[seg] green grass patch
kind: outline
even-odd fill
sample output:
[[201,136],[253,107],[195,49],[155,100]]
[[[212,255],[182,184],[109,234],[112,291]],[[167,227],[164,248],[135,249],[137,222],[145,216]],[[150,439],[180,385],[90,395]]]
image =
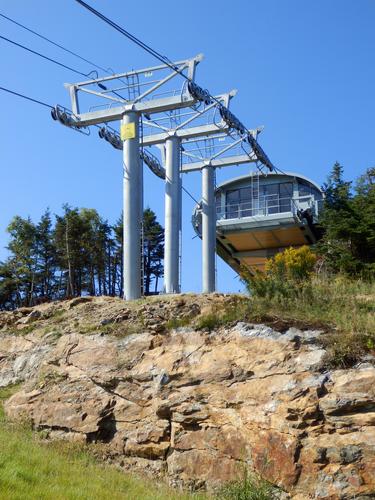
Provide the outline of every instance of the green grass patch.
[[42,440],[39,435],[26,426],[12,424],[5,419],[1,404],[15,391],[16,387],[0,389],[0,499],[5,500],[41,499],[46,500],[118,500],[122,499],[143,500],[175,500],[202,499],[207,497],[203,495],[192,495],[174,491],[161,484],[145,479],[126,474],[110,466],[100,465],[85,448],[77,444],[60,441],[54,441]]
[[241,480],[230,482],[226,484],[219,490],[217,498],[220,500],[269,500],[275,497],[274,496],[275,488],[268,483],[257,476],[246,472]]
[[293,295],[287,296],[275,293],[271,296],[260,297],[255,295],[250,297],[251,310],[251,316],[260,318],[267,316],[278,318],[285,322],[299,322],[312,328],[324,329],[326,333],[320,337],[323,345],[327,350],[325,361],[326,367],[348,367],[353,365],[367,353],[375,354],[375,284],[341,277],[323,278],[314,277]]
[[166,324],[165,328],[169,331],[175,329],[189,326],[192,322],[192,318],[188,317],[178,318],[179,317],[174,317],[169,320]]
[[32,324],[26,325],[21,328],[13,328],[9,330],[6,331],[7,334],[10,334],[22,336],[26,335],[30,333],[36,329],[38,325],[34,323]]
[[57,324],[66,321],[67,312],[63,309],[59,309],[55,311],[48,319],[52,320],[53,322]]
[[248,299],[244,297],[234,296],[230,302],[217,305],[213,304],[211,311],[206,314],[199,315],[193,323],[194,327],[199,330],[206,330],[210,332],[221,327],[230,326],[239,321],[244,321],[252,319],[252,315],[250,303]]

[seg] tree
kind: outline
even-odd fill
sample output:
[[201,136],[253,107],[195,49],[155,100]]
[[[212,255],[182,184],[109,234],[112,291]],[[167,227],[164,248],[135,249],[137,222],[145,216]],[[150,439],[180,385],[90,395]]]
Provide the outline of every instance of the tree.
[[36,227],[35,239],[36,263],[36,268],[38,292],[39,296],[48,298],[52,296],[55,283],[55,276],[57,264],[57,259],[56,250],[53,239],[52,221],[50,212],[48,208],[42,216],[40,221]]
[[7,262],[7,268],[13,277],[15,287],[17,296],[17,305],[33,305],[36,288],[37,257],[36,250],[36,228],[30,218],[25,219],[19,216],[15,216],[8,226],[7,230],[10,235],[10,241],[7,247],[11,255]]
[[354,276],[361,274],[374,273],[374,247],[375,243],[374,222],[375,203],[374,184],[374,169],[370,169],[358,179],[355,189],[352,189],[352,183],[344,180],[343,175],[343,167],[336,162],[326,184],[323,187],[325,195],[324,210],[320,222],[324,231],[324,235],[321,241],[317,246],[318,252],[323,255],[328,271],[335,273],[342,273]]
[[112,229],[114,233],[113,246],[113,253],[111,275],[111,279],[113,290],[112,295],[115,295],[117,289],[117,294],[121,297],[123,297],[123,233],[123,216],[121,215]]
[[271,298],[296,298],[306,294],[310,286],[311,279],[317,259],[316,255],[307,245],[296,248],[290,247],[270,258],[266,262],[264,271],[257,270],[255,273],[250,273],[248,269],[244,266],[241,270],[241,277],[250,293],[255,296]]
[[6,262],[0,262],[0,310],[13,309],[20,305],[20,301],[18,297],[16,281],[15,281],[12,269],[8,261]]
[[364,174],[358,178],[355,188],[355,196],[353,202],[354,208],[358,215],[359,222],[355,229],[358,236],[357,250],[358,256],[362,263],[367,274],[375,275],[375,166],[366,170]]
[[[56,215],[53,222],[49,209],[45,211],[39,222],[35,225],[30,218],[14,217],[8,227],[10,238],[8,248],[10,255],[5,262],[0,263],[0,309],[11,309],[24,305],[32,305],[40,301],[59,299],[87,294],[94,295],[123,295],[123,227],[122,216],[113,227],[98,214],[97,210],[84,208],[80,209],[64,205],[62,215]],[[151,293],[151,286],[155,280],[154,291],[158,290],[158,281],[163,273],[164,231],[152,210],[146,209],[144,213],[143,230],[143,247],[139,249],[143,256],[144,274],[144,290],[146,294]]]
[[144,281],[144,294],[149,295],[152,281],[155,279],[155,292],[157,291],[159,278],[163,275],[164,268],[162,263],[164,256],[164,230],[157,220],[156,215],[150,208],[145,208],[143,215],[143,259]]
[[79,210],[70,208],[69,205],[63,205],[64,212],[63,216],[56,216],[56,221],[54,233],[54,240],[56,248],[58,263],[61,270],[60,285],[60,294],[61,292],[61,287],[65,287],[62,296],[69,297],[80,295],[82,291],[83,257],[82,252],[82,227],[81,220],[79,216]]

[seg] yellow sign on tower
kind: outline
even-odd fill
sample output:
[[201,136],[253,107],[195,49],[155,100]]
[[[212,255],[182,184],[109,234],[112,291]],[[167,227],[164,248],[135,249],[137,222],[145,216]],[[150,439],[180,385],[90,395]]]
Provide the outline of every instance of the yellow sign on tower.
[[136,136],[135,122],[131,122],[126,124],[121,124],[120,133],[122,142],[123,141],[130,139],[134,139]]

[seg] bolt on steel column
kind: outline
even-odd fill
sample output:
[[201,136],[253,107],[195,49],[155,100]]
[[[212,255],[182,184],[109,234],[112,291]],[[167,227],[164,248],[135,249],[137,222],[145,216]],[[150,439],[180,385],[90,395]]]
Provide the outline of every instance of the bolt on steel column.
[[214,174],[214,168],[211,166],[204,166],[202,170],[202,283],[203,293],[209,293],[214,292],[216,287],[215,280],[215,262],[216,240],[216,221]]
[[141,231],[140,208],[141,200],[140,163],[139,130],[139,115],[133,111],[129,111],[123,115],[121,130],[121,137],[123,141],[123,222],[123,261],[124,291],[124,299],[130,300],[138,299],[141,295]]
[[180,291],[179,282],[179,245],[180,223],[180,203],[181,197],[179,192],[180,188],[180,140],[175,135],[167,138],[165,142],[166,156],[166,173],[165,196],[165,245],[164,268],[164,288],[166,293],[177,293]]

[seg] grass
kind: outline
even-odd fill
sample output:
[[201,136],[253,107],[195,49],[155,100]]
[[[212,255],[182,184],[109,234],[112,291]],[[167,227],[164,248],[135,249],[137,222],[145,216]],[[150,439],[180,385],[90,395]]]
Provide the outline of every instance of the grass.
[[9,422],[4,415],[3,402],[18,390],[18,386],[0,388],[0,496],[1,500],[77,500],[203,500],[216,498],[220,500],[270,500],[274,490],[270,484],[255,476],[245,473],[243,479],[229,483],[223,486],[214,497],[204,493],[187,493],[173,490],[160,483],[125,473],[107,465],[101,465],[83,445],[61,441],[50,441],[40,432],[33,432],[29,425]]
[[222,487],[218,494],[217,498],[220,500],[269,500],[274,498],[273,492],[276,490],[269,483],[254,475],[245,472],[243,479],[227,483],[227,484]]
[[7,333],[9,333],[14,335],[23,336],[27,335],[36,329],[37,325],[34,323],[35,324],[26,325],[21,328],[7,331]]
[[277,294],[273,296],[261,297],[254,296],[250,298],[253,317],[261,317],[267,315],[271,317],[280,318],[285,322],[300,321],[307,325],[325,330],[326,334],[321,336],[321,340],[327,351],[325,362],[326,367],[349,367],[358,361],[364,354],[369,353],[375,354],[375,283],[370,283],[359,280],[351,280],[343,277],[329,278],[315,278],[299,294],[293,297],[287,297]]
[[251,319],[251,309],[249,301],[247,298],[238,296],[233,296],[232,300],[228,303],[213,306],[211,312],[200,316],[194,321],[194,327],[199,330],[207,330],[210,332],[221,327],[229,326],[239,321],[247,320]]
[[13,424],[7,421],[2,408],[2,404],[14,391],[15,387],[0,389],[0,499],[5,500],[22,500],[26,499],[51,500],[122,500],[126,499],[143,500],[175,500],[202,499],[208,497],[203,495],[192,495],[174,491],[161,484],[126,474],[110,466],[100,465],[83,447],[76,444],[59,441],[44,441],[26,425]]
[[173,317],[175,318],[172,318],[168,321],[167,322],[165,327],[167,331],[169,331],[175,329],[189,326],[192,322],[192,318],[188,317],[178,318]]
[[[320,338],[321,343],[327,351],[322,368],[344,368],[352,366],[367,354],[375,354],[375,283],[370,283],[359,280],[351,280],[341,277],[331,278],[315,278],[296,294],[287,295],[280,293],[275,293],[264,297],[255,295],[248,297],[235,297],[231,303],[223,305],[189,322],[191,326],[199,330],[206,330],[210,332],[218,328],[232,325],[239,321],[243,321],[267,324],[280,331],[284,331],[293,326],[304,329],[322,329],[324,333]],[[177,318],[174,323],[179,323]]]

